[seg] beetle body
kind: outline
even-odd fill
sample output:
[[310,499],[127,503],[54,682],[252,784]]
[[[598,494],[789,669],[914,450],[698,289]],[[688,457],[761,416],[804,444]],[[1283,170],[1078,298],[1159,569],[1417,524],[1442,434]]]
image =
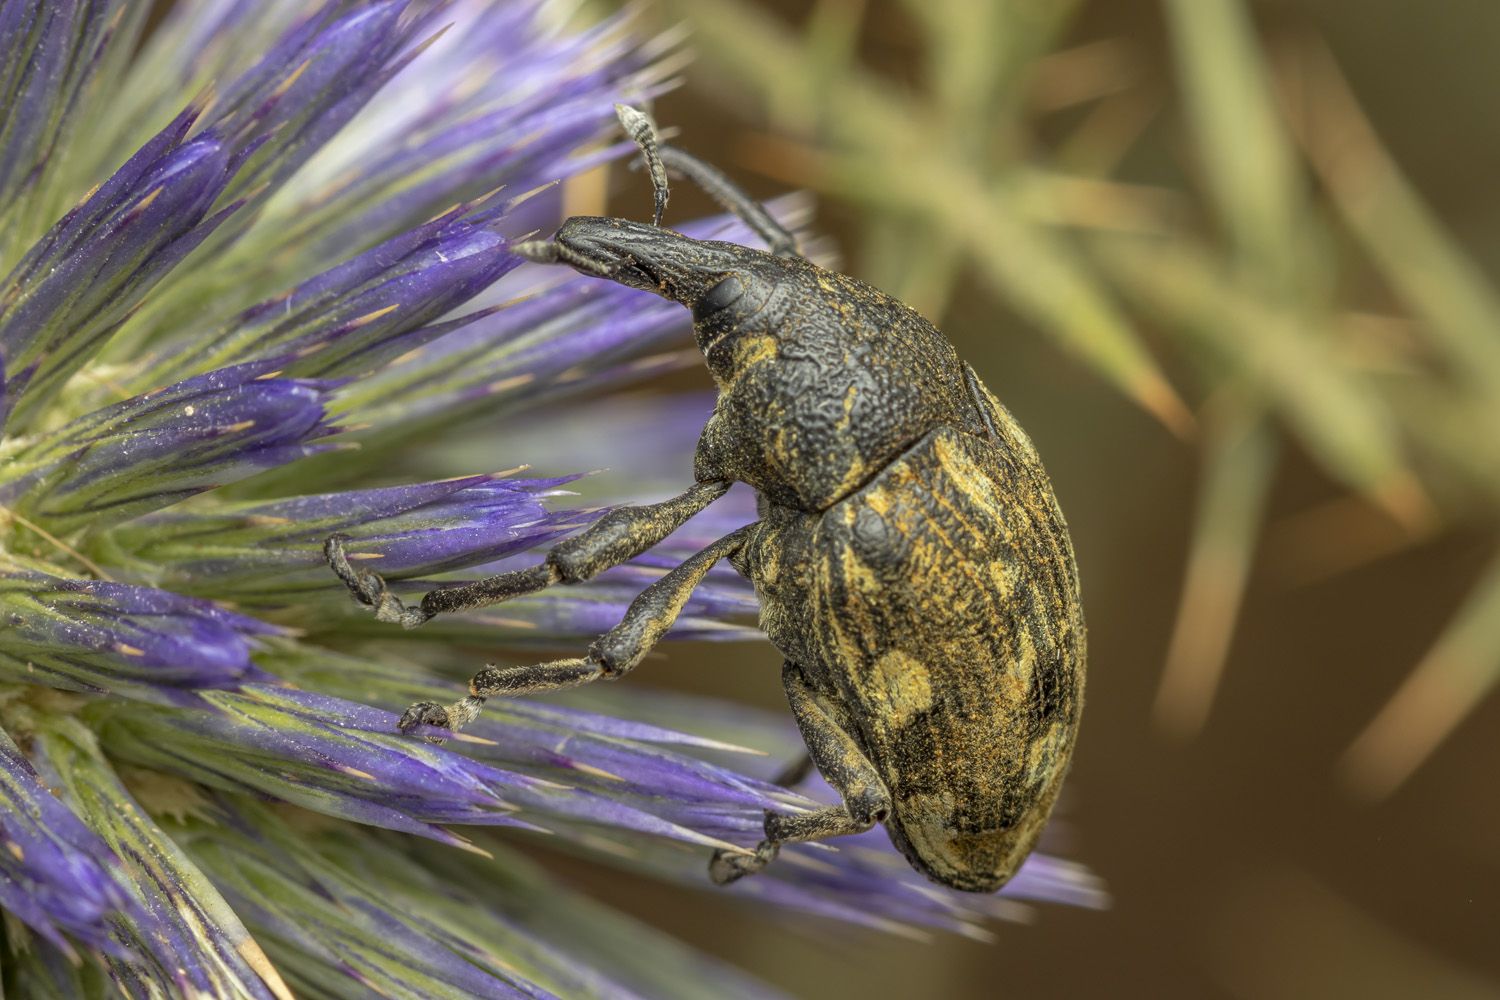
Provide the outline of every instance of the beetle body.
[[1082,701],[1084,634],[1072,548],[1052,491],[1031,442],[936,329],[909,308],[860,282],[801,261],[760,255],[731,279],[746,289],[730,306],[695,311],[695,332],[721,393],[697,454],[698,479],[722,475],[754,485],[763,499],[759,527],[733,562],[757,586],[763,629],[809,684],[842,710],[842,722],[890,791],[890,837],[914,865],[939,883],[984,892],[1002,885],[1033,847],[1070,760]]
[[[662,295],[693,310],[694,334],[720,394],[695,452],[695,488],[663,504],[619,510],[553,549],[542,566],[427,595],[420,610],[405,608],[369,573],[351,568],[332,539],[329,559],[357,596],[383,617],[411,626],[437,614],[584,579],[651,546],[738,480],[758,490],[760,519],[696,555],[640,595],[621,624],[592,645],[586,658],[522,667],[490,668],[473,678],[470,697],[452,706],[414,705],[401,724],[458,727],[474,716],[486,697],[525,693],[620,676],[639,662],[716,559],[728,558],[757,588],[764,631],[784,656],[783,681],[812,761],[845,802],[812,814],[768,814],[765,839],[753,855],[719,853],[709,869],[721,883],[758,871],[787,843],[857,832],[881,821],[912,865],[937,882],[969,891],[993,891],[1012,876],[1038,839],[1071,759],[1084,694],[1085,634],[1072,546],[1050,484],[1028,437],[935,328],[908,307],[866,284],[793,256],[686,237],[654,225],[607,218],[574,217],[550,241],[517,246],[518,252]],[[790,238],[711,167],[665,148],[678,166],[785,249]]]

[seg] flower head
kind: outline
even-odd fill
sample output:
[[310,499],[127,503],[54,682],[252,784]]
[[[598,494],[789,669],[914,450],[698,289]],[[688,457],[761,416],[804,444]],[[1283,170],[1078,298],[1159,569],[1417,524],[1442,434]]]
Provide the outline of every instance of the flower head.
[[[407,634],[359,612],[324,562],[323,541],[338,533],[353,564],[374,568],[403,594],[509,568],[621,503],[660,497],[706,416],[706,397],[636,397],[616,411],[633,430],[611,438],[609,404],[577,401],[695,361],[682,309],[629,290],[522,262],[509,247],[559,215],[556,181],[616,157],[612,105],[651,96],[661,76],[619,21],[560,31],[553,3],[414,0],[180,4],[144,39],[142,5],[107,0],[67,6],[0,0],[0,98],[10,110],[0,141],[0,729],[0,902],[37,940],[7,928],[2,959],[24,993],[97,993],[105,976],[128,995],[697,996],[706,986],[754,997],[764,988],[559,888],[516,853],[528,838],[706,891],[708,853],[752,849],[767,810],[811,810],[820,795],[777,786],[756,754],[797,745],[791,721],[707,700],[663,699],[660,711],[628,693],[500,702],[458,740],[440,747],[396,732],[397,711],[414,699],[446,697],[470,650],[584,643],[617,622],[635,595],[693,552],[754,518],[754,496],[738,490],[648,553],[584,586],[549,590]],[[1079,867],[1037,856],[1000,899],[965,899],[923,883],[878,836],[829,847],[790,847],[781,865],[728,891],[773,905],[899,932],[922,926],[971,933],[1027,898],[1097,904],[1100,890]],[[721,567],[692,596],[673,635],[760,642],[750,585]],[[738,224],[710,218],[683,231],[748,241]],[[472,439],[511,457],[475,468]]]

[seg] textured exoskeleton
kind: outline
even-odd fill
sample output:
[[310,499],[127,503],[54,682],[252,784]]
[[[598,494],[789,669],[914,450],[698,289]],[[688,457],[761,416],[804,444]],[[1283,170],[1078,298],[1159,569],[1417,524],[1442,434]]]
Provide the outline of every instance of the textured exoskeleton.
[[382,618],[414,627],[432,616],[591,577],[651,547],[739,480],[760,492],[760,520],[713,544],[652,585],[585,657],[529,666],[485,669],[472,680],[470,697],[450,706],[416,704],[401,721],[457,728],[476,716],[485,698],[553,689],[623,674],[643,658],[717,559],[726,558],[757,588],[763,629],[784,657],[783,682],[812,761],[844,804],[804,814],[767,814],[765,839],[754,853],[719,852],[709,868],[724,883],[764,867],[782,844],[859,832],[880,821],[913,866],[938,882],[964,890],[992,891],[1006,882],[1031,850],[1051,810],[1072,754],[1083,698],[1086,640],[1071,542],[1047,477],[1028,437],[938,330],[909,308],[864,283],[798,258],[791,237],[715,169],[675,149],[659,148],[641,116],[624,108],[621,118],[646,151],[658,189],[658,215],[665,202],[665,164],[690,176],[765,237],[772,252],[685,237],[655,225],[608,218],[571,217],[549,241],[521,245],[518,252],[662,295],[692,309],[695,336],[720,394],[696,450],[695,486],[666,503],[620,510],[553,548],[540,566],[428,594],[419,608],[406,608],[373,574],[352,568],[338,539],[330,539],[329,560],[356,595]]

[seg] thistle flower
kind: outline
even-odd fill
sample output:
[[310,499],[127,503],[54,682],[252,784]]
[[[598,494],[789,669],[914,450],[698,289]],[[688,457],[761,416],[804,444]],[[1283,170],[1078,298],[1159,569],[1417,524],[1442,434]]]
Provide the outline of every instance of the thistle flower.
[[[444,698],[473,661],[452,647],[578,643],[614,624],[633,595],[693,550],[754,518],[753,496],[737,491],[648,554],[584,587],[558,589],[405,634],[361,614],[323,563],[322,541],[334,532],[401,591],[505,566],[622,503],[651,498],[677,473],[708,408],[707,397],[634,397],[548,412],[546,406],[695,362],[681,310],[622,288],[521,263],[509,241],[558,218],[556,181],[615,156],[612,104],[650,97],[664,74],[619,21],[563,31],[552,3],[394,0],[179,5],[143,40],[143,6],[108,0],[63,5],[0,1],[0,333],[0,898],[10,916],[0,953],[6,984],[24,995],[241,996],[632,996],[769,995],[758,983],[556,886],[516,852],[529,838],[674,882],[901,933],[926,927],[975,934],[1028,898],[1097,905],[1102,893],[1082,868],[1038,855],[1000,898],[966,898],[923,884],[877,835],[827,847],[793,847],[764,875],[722,891],[706,885],[709,851],[753,846],[765,811],[811,809],[820,793],[774,785],[774,755],[798,744],[790,720],[699,698],[647,702],[627,691],[498,703],[459,740],[440,747],[396,733],[396,711],[417,698]],[[674,635],[759,642],[749,584],[721,568],[694,595]],[[746,240],[733,222],[713,218],[685,230]],[[543,473],[492,472],[501,451]]]

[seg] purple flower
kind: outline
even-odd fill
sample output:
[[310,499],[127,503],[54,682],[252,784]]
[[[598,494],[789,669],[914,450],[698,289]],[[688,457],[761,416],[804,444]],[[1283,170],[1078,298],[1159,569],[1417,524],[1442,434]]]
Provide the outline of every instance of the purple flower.
[[0,403],[0,425],[14,430],[26,425],[37,408],[114,333],[140,298],[242,205],[237,202],[213,211],[240,161],[219,135],[209,130],[189,139],[199,111],[190,108],[141,150],[39,241],[0,283],[0,353],[9,376]]
[[394,736],[396,715],[352,702],[256,684],[237,692],[201,692],[206,708],[122,711],[101,706],[97,719],[104,748],[111,754],[144,766],[182,775],[211,787],[254,791],[356,822],[427,835],[456,845],[464,841],[438,824],[525,825],[506,795],[538,786],[536,780],[475,764],[446,750]]
[[289,995],[282,979],[211,882],[147,814],[98,749],[92,734],[73,719],[33,718],[33,757],[50,788],[63,789],[92,829],[97,830],[120,862],[121,874],[136,903],[134,920],[115,922],[112,929],[118,946],[109,957],[109,969],[118,986],[128,994],[235,996],[282,1000]]
[[[168,822],[172,834],[219,884],[275,958],[304,956],[305,977],[329,995],[362,990],[391,994],[597,998],[693,997],[692,989],[708,984],[721,995],[754,998],[779,996],[736,970],[696,955],[645,925],[620,925],[620,918],[588,904],[505,848],[496,848],[491,856],[436,847],[432,852],[371,835],[351,836],[348,828],[307,826],[294,831],[263,805],[239,796],[219,794],[196,816]],[[569,945],[581,935],[591,943],[585,954]]]
[[[559,488],[576,477],[546,479],[472,476],[439,482],[297,497],[285,500],[224,504],[211,511],[166,511],[115,532],[115,538],[136,564],[153,566],[163,582],[190,593],[201,589],[260,605],[290,605],[304,600],[307,591],[319,591],[347,603],[331,583],[322,544],[333,533],[349,535],[351,558],[394,579],[488,561],[546,542],[591,521],[594,512],[548,506],[549,499],[567,492]],[[204,537],[215,539],[211,549],[201,544]]]
[[[396,732],[398,712],[415,699],[443,700],[484,655],[522,663],[576,649],[617,622],[636,595],[695,551],[756,518],[752,493],[738,489],[639,558],[598,577],[402,633],[355,606],[322,554],[330,534],[404,597],[539,561],[549,545],[616,506],[669,497],[691,479],[690,453],[712,401],[703,393],[588,402],[601,391],[699,362],[683,309],[649,296],[517,260],[512,243],[556,224],[564,198],[555,183],[630,153],[615,133],[613,104],[650,98],[670,72],[639,46],[623,17],[564,31],[551,0],[306,0],[175,4],[147,31],[144,5],[112,0],[0,3],[0,513],[0,728],[0,860],[0,905],[19,919],[6,927],[6,984],[41,995],[122,995],[626,997],[769,996],[771,991],[636,923],[569,895],[515,852],[529,838],[706,890],[709,854],[753,847],[767,810],[814,809],[818,798],[774,785],[759,752],[796,745],[790,721],[715,702],[660,699],[660,715],[632,692],[581,692],[567,703],[499,701],[463,737],[439,746]],[[928,926],[969,933],[1017,903],[959,899],[925,885],[879,838],[856,838],[840,849],[803,847],[737,892],[787,908],[901,932]],[[752,586],[726,566],[715,568],[685,607],[673,636],[761,642]],[[1096,904],[1098,888],[1075,867],[1039,858],[1012,884],[1015,896]],[[690,234],[749,241],[740,224],[719,217],[682,226]]]
[[68,935],[86,946],[108,953],[118,952],[118,945],[110,939],[112,918],[138,919],[142,916],[119,881],[120,862],[103,841],[42,783],[34,767],[7,734],[0,730],[0,905],[65,954],[74,954]]
[[164,352],[152,375],[156,378],[249,359],[280,358],[279,368],[290,373],[322,377],[363,373],[473,321],[484,313],[436,322],[519,264],[496,229],[507,205],[493,195],[481,206],[460,206],[415,229],[402,233],[297,287],[240,312],[212,334]]
[[251,662],[250,653],[260,639],[281,633],[279,628],[226,610],[209,602],[150,587],[104,581],[63,578],[0,561],[0,674],[8,680],[74,691],[120,694],[150,700],[193,701],[197,690],[233,687],[268,676]]
[[317,453],[330,446],[313,443],[336,432],[324,409],[335,382],[275,377],[274,366],[263,362],[220,369],[91,413],[20,448],[0,478],[0,500],[63,533],[86,526],[92,529],[157,509],[272,467]]

